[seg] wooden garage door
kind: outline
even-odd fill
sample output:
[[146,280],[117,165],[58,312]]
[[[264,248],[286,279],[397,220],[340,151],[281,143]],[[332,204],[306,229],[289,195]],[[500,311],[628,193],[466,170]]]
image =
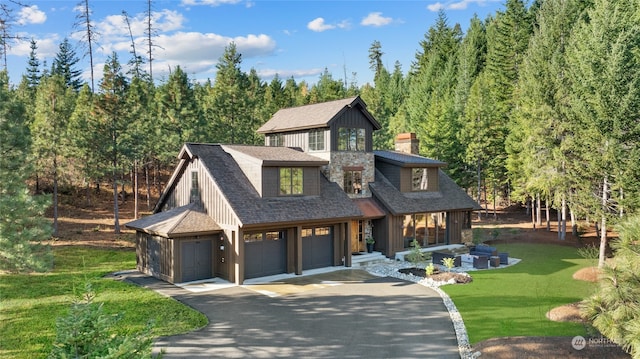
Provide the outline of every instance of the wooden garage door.
[[303,270],[333,266],[334,253],[333,242],[333,238],[330,227],[316,227],[314,228],[306,228],[302,230]]
[[203,279],[207,279],[212,277],[211,244],[211,240],[202,240],[194,241],[186,241],[182,242],[182,282],[186,282]]
[[244,235],[245,247],[245,279],[267,276],[284,273],[286,272],[286,240],[285,231],[271,231],[273,232],[253,233],[247,233]]

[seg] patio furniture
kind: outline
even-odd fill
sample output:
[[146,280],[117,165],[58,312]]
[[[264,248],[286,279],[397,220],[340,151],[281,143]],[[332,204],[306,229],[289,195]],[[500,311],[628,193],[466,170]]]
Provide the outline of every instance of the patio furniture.
[[489,259],[489,260],[491,267],[499,267],[501,263],[500,258],[499,256],[491,256]]
[[487,269],[489,266],[489,256],[483,255],[478,255],[474,257],[473,263],[473,267],[477,269]]
[[508,265],[508,260],[509,256],[508,252],[499,252],[498,255],[500,258],[500,264]]
[[475,246],[470,248],[469,253],[469,254],[474,255],[496,256],[498,253],[497,248],[491,246],[483,245],[477,245]]

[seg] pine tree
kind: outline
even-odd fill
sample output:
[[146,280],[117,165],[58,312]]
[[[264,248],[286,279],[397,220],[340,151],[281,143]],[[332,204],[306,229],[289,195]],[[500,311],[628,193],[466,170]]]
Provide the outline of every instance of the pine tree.
[[45,197],[35,197],[30,194],[26,181],[32,172],[32,168],[29,158],[31,140],[25,112],[22,105],[8,88],[8,77],[5,71],[0,71],[0,139],[0,197],[0,269],[13,272],[36,271],[48,270],[52,263],[52,257],[48,246],[41,244],[51,236],[51,226],[43,215],[49,203]]
[[125,100],[128,84],[126,79],[122,73],[122,69],[118,59],[117,54],[113,53],[108,59],[104,66],[103,77],[99,85],[100,91],[96,104],[96,111],[100,121],[102,130],[103,142],[106,146],[104,153],[106,160],[110,165],[112,186],[113,190],[114,212],[114,233],[120,234],[119,211],[118,180],[121,161],[123,157],[129,154],[130,148],[125,141],[126,137],[122,135],[127,131],[127,125],[130,119],[128,116]]
[[34,88],[39,84],[41,76],[40,62],[37,56],[37,44],[35,40],[31,39],[30,44],[30,53],[29,55],[28,66],[26,70],[26,79],[27,77],[29,87]]
[[34,151],[37,155],[41,172],[49,178],[53,187],[53,235],[58,236],[58,193],[61,170],[64,166],[64,156],[66,152],[67,140],[68,121],[74,109],[75,99],[71,89],[67,87],[62,75],[54,75],[43,79],[37,90],[35,106],[35,117],[30,129],[34,140]]
[[600,218],[600,267],[604,266],[607,243],[607,225],[621,216],[620,206],[626,202],[625,198],[638,197],[637,184],[638,163],[637,159],[640,136],[640,127],[637,122],[640,117],[640,28],[637,3],[633,0],[622,0],[614,1],[596,0],[586,19],[577,26],[567,48],[567,79],[571,87],[569,94],[570,108],[568,115],[572,121],[572,130],[581,141],[581,147],[573,153],[582,166],[573,168],[572,177],[580,178],[577,199],[591,218]]
[[80,61],[67,38],[66,37],[59,46],[59,50],[53,61],[51,72],[52,75],[61,75],[66,85],[75,91],[79,91],[82,85],[81,75],[82,71],[75,68],[79,61]]

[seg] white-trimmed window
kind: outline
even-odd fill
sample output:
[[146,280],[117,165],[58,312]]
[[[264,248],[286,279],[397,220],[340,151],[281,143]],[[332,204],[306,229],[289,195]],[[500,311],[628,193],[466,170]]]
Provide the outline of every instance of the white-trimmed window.
[[308,133],[309,140],[309,150],[312,151],[321,151],[325,150],[324,135],[325,131],[323,130],[313,130]]

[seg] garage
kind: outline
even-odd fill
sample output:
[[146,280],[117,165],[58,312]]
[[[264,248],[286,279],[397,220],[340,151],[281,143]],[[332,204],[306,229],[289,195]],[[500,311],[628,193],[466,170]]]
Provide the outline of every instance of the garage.
[[182,279],[183,282],[187,282],[204,279],[212,278],[212,248],[211,239],[190,241],[182,241],[181,247]]
[[254,278],[284,273],[286,272],[286,240],[285,231],[270,231],[272,232],[250,233],[244,233],[245,257],[245,279]]
[[333,238],[330,227],[317,227],[313,228],[302,228],[302,264],[303,270],[326,267],[334,265],[334,253]]

